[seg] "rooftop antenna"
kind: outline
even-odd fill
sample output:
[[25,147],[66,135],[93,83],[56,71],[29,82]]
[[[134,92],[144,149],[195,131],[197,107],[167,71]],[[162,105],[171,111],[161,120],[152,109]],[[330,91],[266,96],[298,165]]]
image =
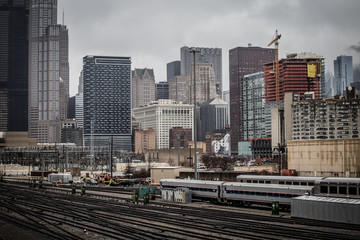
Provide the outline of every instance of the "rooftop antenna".
[[64,10],[63,8],[62,17],[62,24],[64,27]]

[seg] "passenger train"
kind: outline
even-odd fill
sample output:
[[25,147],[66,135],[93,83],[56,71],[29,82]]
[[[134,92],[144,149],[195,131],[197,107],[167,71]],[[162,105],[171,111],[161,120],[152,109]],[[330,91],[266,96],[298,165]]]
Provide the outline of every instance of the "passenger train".
[[274,201],[278,201],[281,206],[290,206],[292,197],[307,195],[313,195],[313,186],[289,186],[277,184],[262,184],[242,183],[236,182],[214,181],[187,180],[177,179],[162,179],[160,182],[161,189],[166,189],[187,188],[191,190],[193,198],[208,200],[214,202],[243,205],[250,205],[254,203],[269,205]]
[[272,184],[291,185],[314,186],[314,195],[317,196],[338,197],[355,198],[360,199],[360,178],[350,178],[328,177],[308,177],[286,176],[252,175],[238,175],[237,178],[237,182],[249,183]]

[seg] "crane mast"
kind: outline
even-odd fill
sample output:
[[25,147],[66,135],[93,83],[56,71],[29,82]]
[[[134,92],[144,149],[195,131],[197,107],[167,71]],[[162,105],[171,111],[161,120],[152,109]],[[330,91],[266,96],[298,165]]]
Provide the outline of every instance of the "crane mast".
[[274,39],[268,44],[268,47],[272,45],[273,43],[275,46],[275,76],[276,98],[276,106],[279,110],[280,106],[280,102],[279,89],[279,65],[278,52],[278,48],[279,42],[277,41],[281,38],[281,34],[278,34],[278,30],[276,30]]

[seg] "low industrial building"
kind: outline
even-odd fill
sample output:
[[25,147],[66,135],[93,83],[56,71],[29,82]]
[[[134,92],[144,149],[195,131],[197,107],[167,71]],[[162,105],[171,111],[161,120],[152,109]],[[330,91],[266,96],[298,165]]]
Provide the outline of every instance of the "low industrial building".
[[191,168],[175,167],[154,167],[150,169],[150,174],[152,179],[152,183],[160,183],[160,180],[163,179],[175,179],[180,177],[180,172],[191,172],[195,171]]
[[343,177],[360,177],[360,138],[352,139],[343,139],[321,140],[309,140],[287,141],[288,169],[294,169],[298,172],[299,176]]

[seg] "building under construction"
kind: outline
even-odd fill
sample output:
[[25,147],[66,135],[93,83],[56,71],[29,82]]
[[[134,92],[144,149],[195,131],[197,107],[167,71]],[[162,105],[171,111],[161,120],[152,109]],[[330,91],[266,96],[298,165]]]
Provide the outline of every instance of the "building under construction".
[[[315,54],[305,53],[299,54],[288,54],[287,58],[279,60],[279,100],[283,101],[285,93],[290,92],[295,92],[300,93],[301,98],[305,92],[314,92],[315,99],[320,99],[322,96],[322,87],[324,87],[324,74],[325,67],[324,58]],[[265,98],[265,102],[276,102],[276,97],[275,62],[269,62],[264,65]]]

